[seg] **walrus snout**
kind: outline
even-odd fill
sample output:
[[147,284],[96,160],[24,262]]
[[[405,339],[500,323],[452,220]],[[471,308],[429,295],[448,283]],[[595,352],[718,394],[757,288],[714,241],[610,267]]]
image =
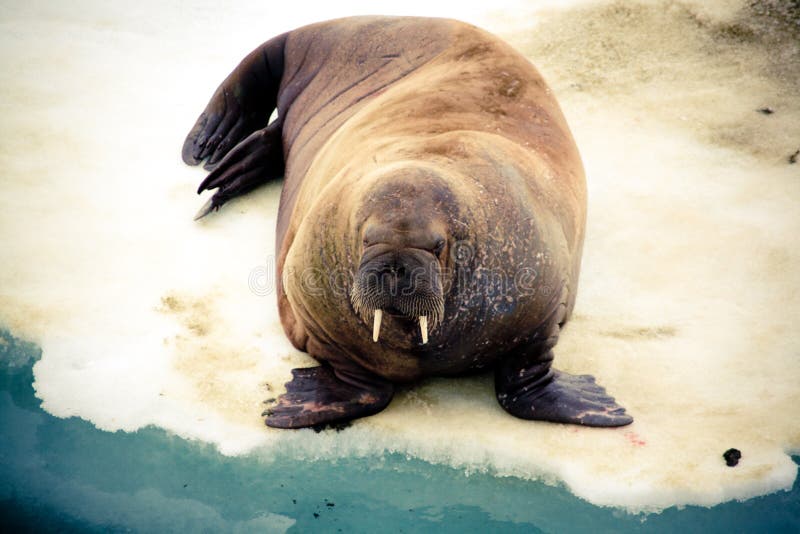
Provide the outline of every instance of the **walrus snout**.
[[444,301],[439,262],[436,256],[429,251],[411,248],[396,250],[384,245],[376,245],[365,250],[356,278],[351,298],[353,307],[366,323],[373,322],[373,340],[378,342],[383,314],[418,320],[423,343],[427,342],[429,328],[433,329],[441,321],[444,310]]

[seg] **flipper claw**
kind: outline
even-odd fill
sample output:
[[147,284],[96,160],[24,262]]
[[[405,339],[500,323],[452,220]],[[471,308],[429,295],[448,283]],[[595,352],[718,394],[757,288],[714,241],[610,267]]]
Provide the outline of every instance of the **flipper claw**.
[[234,147],[219,163],[216,167],[203,181],[198,188],[198,194],[206,190],[218,189],[212,198],[204,204],[195,217],[195,221],[216,210],[232,198],[245,194],[261,184],[281,176],[284,168],[281,147],[281,127],[279,123],[274,123],[268,127],[253,133]]
[[218,209],[214,202],[214,196],[213,198],[208,199],[196,214],[194,217],[194,221],[201,219],[216,209]]

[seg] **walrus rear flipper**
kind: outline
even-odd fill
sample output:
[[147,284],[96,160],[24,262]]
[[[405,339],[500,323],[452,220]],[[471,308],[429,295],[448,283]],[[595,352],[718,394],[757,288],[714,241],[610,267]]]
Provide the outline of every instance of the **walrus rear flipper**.
[[269,118],[277,103],[277,96],[284,68],[284,48],[287,34],[283,34],[268,41],[245,57],[217,89],[185,140],[182,151],[183,161],[190,165],[196,165],[207,158],[205,168],[210,169],[226,155],[229,150],[252,133],[267,126]]
[[266,422],[267,426],[278,428],[302,428],[343,422],[377,413],[385,408],[393,397],[394,388],[390,383],[381,381],[374,384],[357,386],[340,380],[328,365],[310,368],[292,369],[293,380],[286,384],[286,393],[280,396],[276,405],[268,409],[262,415],[267,415]]
[[552,350],[544,354],[531,357],[524,353],[509,358],[498,365],[495,378],[497,398],[503,408],[512,415],[523,419],[575,424],[596,427],[617,427],[633,423],[633,418],[607,394],[604,388],[596,383],[594,377],[589,375],[573,375],[551,368]]

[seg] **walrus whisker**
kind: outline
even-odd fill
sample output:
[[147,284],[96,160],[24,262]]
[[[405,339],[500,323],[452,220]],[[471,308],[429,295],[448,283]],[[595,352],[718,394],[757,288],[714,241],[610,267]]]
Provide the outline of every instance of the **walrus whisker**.
[[376,309],[374,313],[373,337],[373,342],[377,342],[379,338],[380,329],[382,318],[383,313],[381,309]]

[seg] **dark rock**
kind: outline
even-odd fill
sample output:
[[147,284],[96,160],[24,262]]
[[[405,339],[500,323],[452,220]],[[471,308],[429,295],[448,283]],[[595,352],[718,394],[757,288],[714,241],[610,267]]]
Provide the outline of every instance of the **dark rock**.
[[742,456],[741,452],[738,449],[732,448],[723,453],[723,458],[725,459],[726,463],[730,468],[737,465]]

